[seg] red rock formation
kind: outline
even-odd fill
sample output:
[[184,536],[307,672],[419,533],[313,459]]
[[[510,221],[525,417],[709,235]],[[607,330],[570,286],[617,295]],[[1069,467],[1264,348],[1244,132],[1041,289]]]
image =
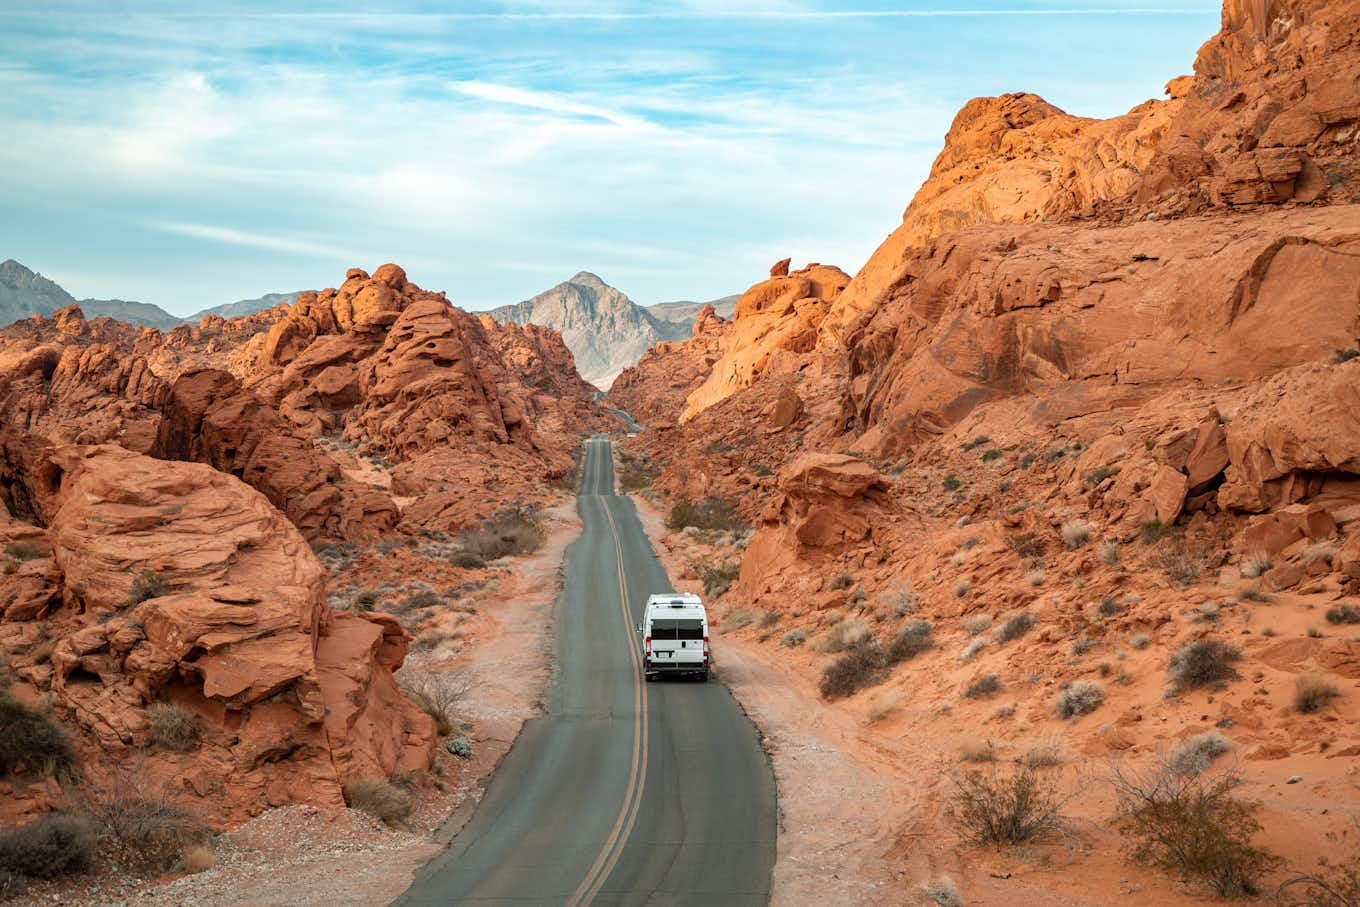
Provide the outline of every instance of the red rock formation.
[[708,378],[721,355],[721,343],[731,323],[716,314],[712,306],[706,306],[697,314],[690,339],[677,342],[662,342],[649,349],[635,366],[624,370],[612,385],[606,397],[608,402],[653,427],[672,427],[677,414],[683,410],[686,401]]
[[43,503],[52,558],[24,571],[53,579],[48,601],[7,613],[7,619],[27,621],[44,614],[55,643],[48,663],[34,657],[28,632],[0,634],[20,679],[53,695],[57,708],[84,730],[104,756],[140,750],[152,741],[146,706],[165,699],[193,710],[203,732],[199,745],[187,754],[151,752],[147,772],[172,781],[174,791],[216,822],[236,822],[269,806],[298,801],[339,807],[343,782],[353,777],[419,768],[428,763],[434,738],[432,721],[400,694],[391,676],[405,653],[405,631],[383,615],[336,614],[327,609],[323,592],[324,571],[298,531],[259,492],[205,465],[154,460],[112,445],[58,448],[49,459],[60,471],[60,491]]

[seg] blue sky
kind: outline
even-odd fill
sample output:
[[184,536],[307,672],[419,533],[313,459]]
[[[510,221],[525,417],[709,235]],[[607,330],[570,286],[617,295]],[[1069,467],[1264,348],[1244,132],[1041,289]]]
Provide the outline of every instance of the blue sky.
[[0,258],[13,257],[55,279],[78,297],[119,297],[154,303],[175,314],[268,292],[336,285],[347,267],[398,261],[415,281],[473,310],[521,300],[584,269],[594,271],[641,303],[710,298],[746,289],[779,257],[836,263],[853,273],[891,230],[927,172],[956,110],[971,97],[1026,89],[1075,114],[1109,117],[1156,96],[1170,78],[1190,71],[1195,51],[1218,28],[1219,0],[751,0],[644,3],[627,0],[498,3],[342,2],[315,4],[0,0]]

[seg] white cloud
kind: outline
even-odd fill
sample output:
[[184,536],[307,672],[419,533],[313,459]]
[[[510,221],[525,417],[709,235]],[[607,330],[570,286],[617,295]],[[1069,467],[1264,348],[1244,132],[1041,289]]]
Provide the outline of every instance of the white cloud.
[[220,243],[287,253],[334,259],[365,259],[373,257],[334,246],[307,240],[203,224],[168,221],[151,221],[144,225],[158,231]]
[[646,129],[653,125],[644,119],[573,100],[571,96],[558,93],[529,90],[474,80],[452,82],[451,86],[457,93],[487,101],[577,117],[600,120],[628,129]]

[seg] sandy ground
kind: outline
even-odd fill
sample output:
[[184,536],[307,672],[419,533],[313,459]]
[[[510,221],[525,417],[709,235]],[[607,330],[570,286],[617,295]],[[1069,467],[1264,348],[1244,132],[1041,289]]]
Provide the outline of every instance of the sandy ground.
[[473,680],[459,716],[473,745],[474,757],[463,761],[440,749],[430,784],[420,783],[409,829],[393,829],[357,810],[333,811],[298,805],[271,810],[214,840],[214,868],[157,885],[106,874],[60,892],[41,891],[20,904],[80,903],[84,904],[227,907],[332,907],[336,905],[386,905],[408,887],[416,871],[445,845],[472,814],[489,778],[526,719],[540,713],[543,693],[551,673],[553,624],[565,548],[581,531],[574,500],[568,498],[545,512],[549,535],[543,547],[531,557],[507,561],[498,581],[477,597],[478,616],[466,644],[449,660],[431,660],[430,653],[411,653],[407,665],[425,670],[462,672]]

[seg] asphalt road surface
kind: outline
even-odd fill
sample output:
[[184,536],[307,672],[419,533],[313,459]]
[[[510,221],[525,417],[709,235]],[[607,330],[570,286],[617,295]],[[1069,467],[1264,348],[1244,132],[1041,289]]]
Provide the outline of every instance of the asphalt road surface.
[[610,442],[597,438],[589,443],[578,502],[584,531],[568,550],[558,621],[557,662],[546,715],[527,722],[493,778],[473,817],[447,850],[420,871],[398,905],[508,904],[597,905],[762,905],[768,901],[776,832],[776,801],[773,775],[754,728],[721,681],[721,663],[709,684],[682,677],[643,683],[636,631],[648,594],[674,591],[642,528],[629,497],[614,495]]

